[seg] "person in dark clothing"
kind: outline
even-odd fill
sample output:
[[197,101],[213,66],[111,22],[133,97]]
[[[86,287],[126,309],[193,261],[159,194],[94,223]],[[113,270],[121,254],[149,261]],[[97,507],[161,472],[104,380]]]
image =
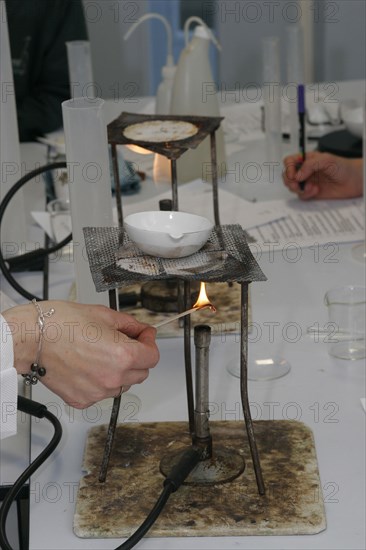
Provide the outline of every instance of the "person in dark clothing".
[[62,126],[62,114],[61,103],[70,98],[70,89],[66,45],[66,41],[87,40],[87,30],[81,0],[6,0],[6,5],[16,100],[20,141],[34,141],[37,137],[56,130]]

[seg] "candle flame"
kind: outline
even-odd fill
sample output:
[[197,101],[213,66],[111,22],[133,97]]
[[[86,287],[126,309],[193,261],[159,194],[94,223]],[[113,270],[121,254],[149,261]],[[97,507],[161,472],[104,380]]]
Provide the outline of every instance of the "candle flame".
[[132,151],[139,154],[146,155],[153,154],[153,152],[139,146],[133,144],[129,144],[125,146]]
[[207,307],[209,307],[212,312],[216,312],[216,308],[215,307],[210,301],[208,298],[206,291],[206,286],[204,282],[200,282],[200,290],[199,295],[197,300],[193,306],[193,308],[200,309]]

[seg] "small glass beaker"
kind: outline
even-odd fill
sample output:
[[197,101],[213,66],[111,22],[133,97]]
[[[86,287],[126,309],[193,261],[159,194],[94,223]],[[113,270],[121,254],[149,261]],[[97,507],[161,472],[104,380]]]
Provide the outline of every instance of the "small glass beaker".
[[328,308],[328,313],[329,325],[335,329],[328,333],[327,342],[329,346],[329,354],[337,358],[351,360],[361,359],[366,357],[365,339],[365,322],[366,312],[365,287],[361,286],[346,286],[329,290],[325,295],[324,299],[325,303]]

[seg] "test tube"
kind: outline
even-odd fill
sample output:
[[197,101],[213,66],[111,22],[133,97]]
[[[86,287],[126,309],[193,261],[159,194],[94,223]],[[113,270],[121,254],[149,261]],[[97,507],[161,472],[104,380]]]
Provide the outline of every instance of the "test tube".
[[66,154],[68,169],[73,242],[77,300],[82,303],[109,304],[107,292],[97,293],[92,279],[86,254],[83,227],[91,226],[108,227],[112,225],[112,200],[107,136],[107,128],[104,120],[103,107],[105,102],[101,99],[76,98],[63,102],[62,106],[65,136]]
[[70,85],[70,93],[72,98],[83,97],[87,97],[91,99],[95,98],[95,87],[93,79],[90,44],[89,41],[72,41],[66,42]]
[[266,153],[268,162],[280,162],[282,159],[282,139],[281,116],[281,90],[280,67],[279,40],[278,36],[272,36],[263,38],[263,93],[265,121]]

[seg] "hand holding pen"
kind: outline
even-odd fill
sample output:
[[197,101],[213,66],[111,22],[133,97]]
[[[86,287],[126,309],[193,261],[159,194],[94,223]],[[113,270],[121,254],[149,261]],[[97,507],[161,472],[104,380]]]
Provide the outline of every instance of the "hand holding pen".
[[[363,158],[355,159],[339,157],[331,154],[314,151],[307,154],[304,162],[301,154],[290,155],[284,159],[284,166],[283,177],[284,183],[289,190],[297,194],[301,200],[318,199],[335,199],[354,198],[362,195],[363,191]],[[306,188],[301,192],[299,183],[306,180]]]

